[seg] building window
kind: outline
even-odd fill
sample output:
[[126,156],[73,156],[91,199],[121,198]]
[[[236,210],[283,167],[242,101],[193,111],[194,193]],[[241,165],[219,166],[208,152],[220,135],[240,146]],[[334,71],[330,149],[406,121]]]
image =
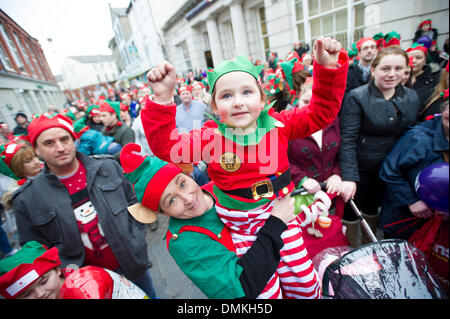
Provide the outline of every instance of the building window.
[[0,58],[2,63],[6,70],[11,71],[15,71],[11,62],[8,55],[7,56],[6,52],[1,44],[0,45]]
[[[30,59],[27,52],[24,48],[20,39],[17,35],[17,34],[13,32],[13,34],[15,38],[16,42],[18,45],[25,60],[24,63],[30,64]],[[24,73],[29,74],[25,68]]]
[[0,23],[0,28],[2,35],[5,40],[10,52],[12,55],[13,59],[20,71],[21,72],[25,72],[25,67],[23,62],[19,55],[18,51],[12,39],[9,34],[4,27],[2,23]]
[[40,67],[38,63],[37,57],[35,55],[34,51],[32,50],[32,46],[29,42],[25,41],[25,46],[27,47],[30,54],[35,67],[35,71],[38,77],[43,79],[44,77],[43,72],[42,72]]
[[[344,47],[349,47],[353,41],[363,37],[364,21],[364,3],[361,1],[355,1],[356,3],[351,4],[352,10],[348,10],[347,0],[295,0],[295,12],[298,40],[303,42],[304,39],[310,39],[312,44],[318,38],[322,36],[327,36],[332,37],[341,42]],[[348,30],[348,23],[353,17],[348,14],[354,11],[354,30]],[[309,34],[305,34],[305,24],[309,24]],[[307,10],[306,19],[304,9]]]
[[177,47],[178,51],[182,61],[184,62],[184,70],[186,70],[186,72],[190,72],[193,71],[192,66],[191,60],[187,46],[186,41],[182,41]]
[[260,25],[262,40],[263,40],[265,56],[268,57],[270,53],[270,47],[269,38],[268,34],[266,21],[265,8],[261,7],[258,9],[258,13]]

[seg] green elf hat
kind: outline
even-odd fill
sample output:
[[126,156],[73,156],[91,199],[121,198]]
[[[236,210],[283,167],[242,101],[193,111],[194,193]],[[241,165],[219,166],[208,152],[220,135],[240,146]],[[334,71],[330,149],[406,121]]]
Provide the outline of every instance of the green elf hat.
[[372,37],[376,42],[378,50],[379,49],[383,48],[385,45],[385,36],[382,32],[380,32],[376,34]]
[[288,61],[281,62],[280,66],[284,74],[284,76],[291,91],[294,90],[293,79],[293,74],[300,71],[304,69],[304,65],[299,62],[298,62],[297,58],[295,58]]
[[87,114],[89,117],[89,115],[93,116],[101,114],[100,113],[99,106],[97,105],[90,105],[87,110]]
[[86,117],[82,117],[73,123],[73,125],[74,131],[78,139],[79,138],[80,138],[82,134],[90,129],[88,125],[86,123],[87,119]]
[[422,44],[420,44],[416,42],[414,43],[413,43],[411,47],[406,50],[407,54],[408,53],[412,51],[418,50],[424,52],[426,58],[427,56],[428,58],[428,49]]
[[283,89],[283,83],[281,77],[275,74],[271,74],[266,78],[266,82],[264,84],[264,90],[266,95],[268,96],[272,96],[282,91]]
[[12,159],[19,149],[25,146],[24,144],[17,144],[13,142],[11,142],[0,146],[0,173],[4,175],[12,178],[16,180],[21,180],[21,178],[20,178],[14,174],[10,167],[10,163]]
[[121,120],[120,115],[120,102],[115,102],[109,101],[107,102],[102,102],[99,106],[100,113],[101,112],[105,112],[114,113],[116,114],[119,121]]
[[350,58],[355,56],[359,53],[358,52],[356,45],[356,42],[354,42],[351,46],[351,48],[347,50],[348,52],[349,59]]
[[395,31],[391,31],[385,35],[385,47],[387,47],[393,45],[400,45],[401,35]]
[[14,299],[43,275],[49,271],[61,265],[61,262],[58,255],[58,249],[55,247],[48,249],[43,245],[35,241],[29,241],[14,255],[1,260],[0,261],[0,294],[7,299]]
[[139,203],[128,207],[128,210],[135,219],[143,223],[153,223],[157,218],[155,213],[158,209],[161,196],[167,186],[175,176],[182,172],[182,169],[174,164],[163,161],[156,157],[146,156],[145,157],[139,154],[141,150],[141,146],[134,143],[128,143],[122,149],[120,155],[120,161],[124,171],[125,176],[132,184]]
[[259,82],[259,75],[264,67],[263,65],[255,66],[249,59],[242,55],[238,55],[235,59],[222,61],[217,67],[212,70],[212,72],[208,71],[207,74],[207,80],[210,87],[209,90],[210,94],[213,94],[217,80],[222,76],[230,72],[239,71],[248,73],[254,77]]

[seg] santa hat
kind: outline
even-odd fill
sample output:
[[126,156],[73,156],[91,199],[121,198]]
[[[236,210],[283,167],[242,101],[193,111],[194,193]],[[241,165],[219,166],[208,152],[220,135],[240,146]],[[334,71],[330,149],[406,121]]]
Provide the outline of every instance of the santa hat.
[[12,178],[16,180],[20,180],[20,178],[16,176],[13,172],[10,167],[10,164],[12,159],[19,149],[20,149],[26,145],[22,144],[17,144],[13,142],[11,142],[0,146],[0,173],[4,175]]
[[358,51],[360,51],[363,44],[368,41],[374,41],[376,44],[376,41],[371,37],[365,37],[361,38],[358,42],[357,40],[356,46]]
[[417,43],[413,43],[411,47],[406,50],[407,53],[417,50],[424,52],[426,58],[428,55],[428,51],[426,47],[422,44]]
[[[384,47],[385,45],[385,35],[381,32],[379,32],[372,37],[375,41],[377,45],[377,48],[380,49]],[[356,46],[355,47],[356,49]]]
[[51,118],[44,115],[42,115],[32,120],[28,127],[29,136],[31,145],[35,145],[37,139],[42,132],[46,130],[51,128],[58,127],[64,129],[69,132],[74,139],[77,138],[73,128],[72,124],[68,118],[61,114],[58,114]]
[[401,35],[395,31],[391,31],[385,35],[385,47],[387,47],[393,45],[400,45]]
[[116,114],[119,121],[121,120],[120,115],[120,102],[114,102],[110,101],[108,102],[104,102],[99,105],[99,108],[100,112],[108,112],[114,114]]
[[424,26],[422,25],[428,24],[430,25],[430,29],[431,27],[432,22],[431,19],[428,19],[423,21],[419,24],[419,28],[421,28]]
[[184,85],[180,87],[178,91],[179,91],[179,95],[180,94],[186,91],[190,92],[192,91],[192,87],[188,85]]
[[123,103],[120,103],[120,110],[123,111],[127,111],[129,110],[129,106]]
[[204,88],[204,86],[202,82],[199,82],[197,81],[192,84],[192,89],[198,86],[200,86],[203,90]]
[[43,275],[49,271],[61,265],[61,262],[58,255],[58,249],[55,247],[47,250],[47,248],[41,244],[35,241],[29,241],[15,254],[0,261],[0,294],[8,299],[14,299]]
[[[174,164],[163,161],[156,157],[144,156],[140,155],[141,146],[134,143],[128,143],[122,149],[120,155],[120,162],[123,168],[125,176],[133,184],[133,188],[141,205],[134,205],[128,208],[131,215],[137,220],[143,223],[152,223],[157,219],[155,213],[158,209],[161,196],[167,186],[175,176],[182,172],[182,169]],[[144,208],[147,208],[146,212]]]
[[87,110],[87,115],[93,116],[100,115],[100,110],[98,105],[91,105]]

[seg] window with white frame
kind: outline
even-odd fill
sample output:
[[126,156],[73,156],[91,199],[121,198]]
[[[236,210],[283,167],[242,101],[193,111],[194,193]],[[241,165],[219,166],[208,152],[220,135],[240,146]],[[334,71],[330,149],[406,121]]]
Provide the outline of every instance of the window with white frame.
[[[28,66],[30,63],[30,58],[27,53],[27,52],[24,48],[20,39],[16,33],[14,31],[13,34],[17,44],[19,47],[25,60],[24,62],[27,63],[28,61]],[[25,67],[23,72],[29,75],[29,74],[26,69]]]
[[17,66],[21,72],[25,72],[25,68],[24,64],[12,39],[2,23],[0,23],[0,30],[10,51]]
[[182,41],[177,47],[177,49],[181,58],[181,60],[184,65],[184,69],[187,73],[188,72],[192,71],[192,65],[190,55],[187,46],[186,41]]
[[29,42],[25,41],[25,45],[27,49],[28,47],[28,52],[30,53],[32,61],[33,61],[35,69],[35,72],[37,77],[44,78],[44,76],[38,63],[38,61],[36,57],[31,48],[31,44]]
[[9,58],[9,57],[1,44],[0,45],[0,58],[3,66],[6,70],[11,71],[15,71],[11,62]]
[[[347,5],[347,0],[295,0],[295,12],[298,40],[303,42],[304,40],[309,39],[312,45],[315,40],[321,36],[329,36],[334,38],[341,42],[344,47],[349,47],[354,42],[363,36],[364,24],[364,1],[355,1],[351,4]],[[353,30],[348,30],[348,22],[352,20]],[[309,27],[308,35],[305,27],[306,23]]]
[[265,8],[264,6],[257,9],[258,13],[259,22],[261,35],[264,48],[265,57],[268,57],[270,53],[270,46],[268,33],[266,19]]

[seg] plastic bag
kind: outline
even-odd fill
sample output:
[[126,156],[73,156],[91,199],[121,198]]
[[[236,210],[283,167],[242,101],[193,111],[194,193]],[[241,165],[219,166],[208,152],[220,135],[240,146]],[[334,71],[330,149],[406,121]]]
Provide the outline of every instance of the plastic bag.
[[405,240],[392,239],[377,242],[362,246],[345,254],[331,263],[324,272],[322,281],[324,297],[330,297],[338,299],[433,299],[448,298],[446,292],[438,282],[424,254],[418,249]]

